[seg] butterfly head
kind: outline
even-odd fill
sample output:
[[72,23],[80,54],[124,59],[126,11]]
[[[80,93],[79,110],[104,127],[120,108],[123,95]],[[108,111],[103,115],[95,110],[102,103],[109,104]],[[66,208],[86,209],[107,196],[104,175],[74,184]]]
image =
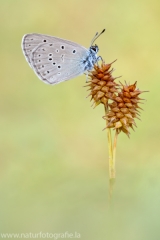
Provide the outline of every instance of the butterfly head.
[[91,50],[96,54],[99,50],[98,46],[95,44],[96,45],[92,45],[90,48],[90,50]]

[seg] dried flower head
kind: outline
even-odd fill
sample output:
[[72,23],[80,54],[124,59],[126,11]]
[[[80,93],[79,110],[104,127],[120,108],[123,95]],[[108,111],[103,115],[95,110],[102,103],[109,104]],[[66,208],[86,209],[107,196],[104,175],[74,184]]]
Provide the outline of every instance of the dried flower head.
[[101,103],[105,105],[106,114],[103,118],[107,120],[107,124],[106,128],[112,128],[116,129],[117,133],[120,133],[122,130],[128,137],[130,133],[129,130],[131,127],[134,131],[133,126],[136,126],[135,118],[139,118],[139,110],[141,109],[138,104],[141,103],[140,100],[144,100],[138,97],[143,92],[136,88],[137,81],[131,85],[127,85],[127,83],[123,84],[120,81],[120,85],[115,82],[116,78],[112,76],[113,68],[111,68],[113,62],[109,64],[102,62],[101,66],[94,65],[94,70],[89,72],[90,80],[88,85],[90,93],[88,96],[91,96],[91,100],[93,100],[95,108]]
[[111,66],[113,62],[109,64],[105,64],[103,61],[101,66],[102,67],[100,67],[96,65],[94,66],[94,70],[89,73],[91,80],[87,86],[89,86],[90,94],[87,96],[91,96],[91,100],[95,101],[94,102],[94,105],[97,106],[101,103],[105,105],[107,105],[109,99],[113,99],[116,95],[116,91],[118,93],[117,87],[119,85],[115,82],[115,79],[117,79],[112,77],[113,67],[111,70]]
[[112,99],[112,103],[109,104],[109,111],[104,118],[108,120],[108,124],[107,127],[116,129],[119,134],[122,131],[129,136],[130,133],[129,130],[131,127],[133,130],[133,126],[136,126],[135,119],[135,118],[140,119],[139,116],[140,116],[139,111],[141,109],[138,104],[142,102],[139,101],[144,99],[139,98],[139,95],[143,92],[136,88],[137,81],[132,85],[127,85],[127,82],[124,86],[121,82],[122,88],[120,88],[120,91],[117,96]]

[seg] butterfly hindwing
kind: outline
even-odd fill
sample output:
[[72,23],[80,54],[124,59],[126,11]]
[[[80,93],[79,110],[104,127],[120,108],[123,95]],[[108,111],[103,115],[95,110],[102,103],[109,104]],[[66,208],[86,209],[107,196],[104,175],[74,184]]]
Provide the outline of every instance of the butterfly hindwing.
[[65,44],[54,42],[56,43],[49,43],[37,45],[39,46],[33,50],[31,55],[30,58],[31,65],[33,69],[40,79],[47,83],[51,84],[55,84],[64,81],[68,80],[77,76],[81,74],[85,71],[84,69],[84,65],[82,64],[82,60],[83,58],[81,54],[86,57],[88,53],[87,49],[82,53],[81,48],[80,50],[69,44]]

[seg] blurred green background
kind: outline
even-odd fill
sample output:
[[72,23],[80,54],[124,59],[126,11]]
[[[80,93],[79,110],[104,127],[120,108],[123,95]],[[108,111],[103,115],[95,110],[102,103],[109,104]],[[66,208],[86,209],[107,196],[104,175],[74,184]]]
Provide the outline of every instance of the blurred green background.
[[[15,0],[0,0],[0,46],[1,50],[0,65],[0,108],[1,112],[0,121],[0,213],[0,232],[20,233],[31,232],[35,233],[42,232],[58,233],[67,231],[71,233],[79,232],[83,240],[111,240],[141,240],[160,239],[160,210],[159,206],[160,200],[160,129],[159,125],[160,119],[159,109],[160,103],[159,91],[160,87],[160,2],[156,0],[120,0],[109,1],[61,0],[29,0],[25,1]],[[147,90],[151,92],[142,94],[146,100],[143,106],[144,110],[141,117],[142,121],[137,121],[138,127],[134,133],[132,130],[130,140],[122,132],[118,139],[116,166],[117,176],[113,195],[113,205],[111,209],[108,208],[108,153],[106,132],[101,130],[105,127],[105,122],[102,118],[104,111],[102,106],[92,109],[90,101],[86,98],[85,79],[84,75],[70,81],[53,86],[46,85],[38,79],[25,60],[20,47],[23,34],[35,32],[51,35],[74,41],[88,48],[95,33],[106,27],[106,32],[96,41],[100,49],[100,54],[108,63],[116,59],[114,76],[123,75],[121,81],[126,80],[132,83],[138,80],[138,87],[142,90]]]

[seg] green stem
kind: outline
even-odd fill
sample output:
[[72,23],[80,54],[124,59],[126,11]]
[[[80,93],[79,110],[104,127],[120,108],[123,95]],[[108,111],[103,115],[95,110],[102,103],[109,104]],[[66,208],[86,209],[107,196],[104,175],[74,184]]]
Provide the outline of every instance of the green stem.
[[[112,140],[111,129],[109,128],[107,128],[107,133],[108,143],[109,159],[109,179],[110,179],[114,178],[113,171],[113,153]],[[105,114],[109,113],[108,112],[108,109],[106,105],[105,107]],[[108,121],[106,118],[106,126],[108,125]]]
[[113,148],[113,163],[114,175],[114,179],[116,175],[115,165],[116,153],[117,140],[118,136],[118,131],[116,130],[114,139]]
[[[117,130],[115,133],[114,142],[112,147],[112,140],[111,129],[109,128],[107,128],[108,147],[109,153],[109,204],[110,206],[112,202],[113,186],[115,182],[116,172],[115,167],[115,163],[116,147],[118,134]],[[108,109],[106,105],[105,107],[105,111],[106,115],[108,113]],[[108,121],[106,118],[106,126],[108,125]]]

